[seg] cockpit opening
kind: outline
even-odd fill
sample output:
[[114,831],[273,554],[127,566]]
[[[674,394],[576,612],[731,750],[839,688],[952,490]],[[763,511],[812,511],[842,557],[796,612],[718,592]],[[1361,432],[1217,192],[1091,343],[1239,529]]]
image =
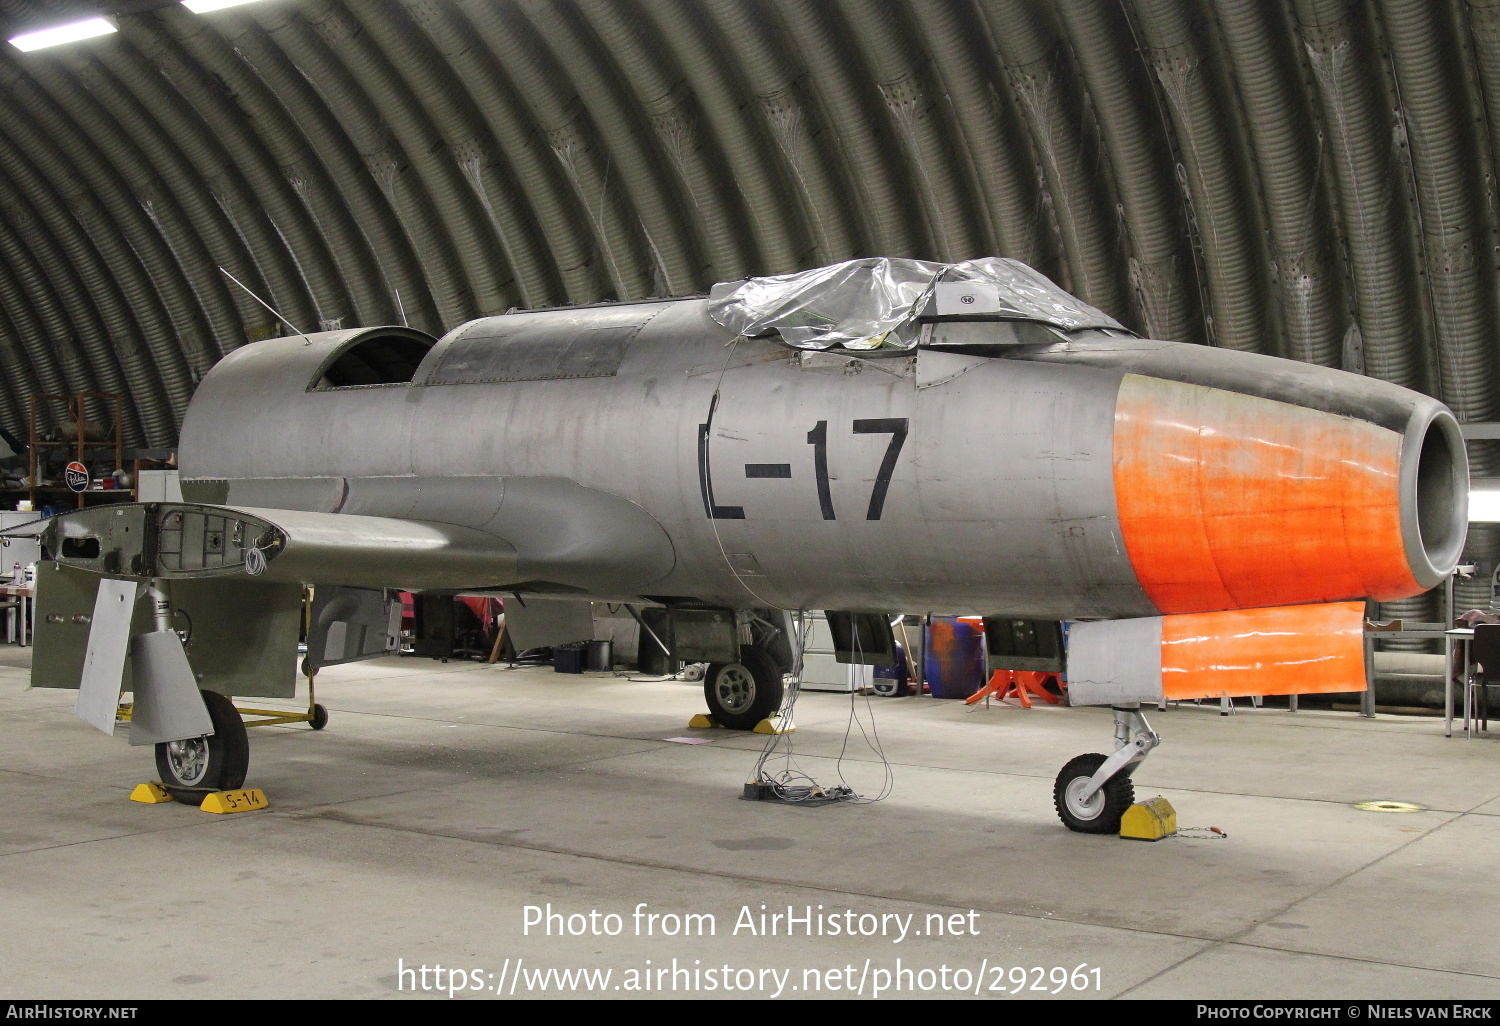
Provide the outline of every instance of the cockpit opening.
[[410,329],[392,329],[362,335],[337,354],[324,368],[314,387],[319,390],[411,383],[419,364],[436,342],[431,337]]

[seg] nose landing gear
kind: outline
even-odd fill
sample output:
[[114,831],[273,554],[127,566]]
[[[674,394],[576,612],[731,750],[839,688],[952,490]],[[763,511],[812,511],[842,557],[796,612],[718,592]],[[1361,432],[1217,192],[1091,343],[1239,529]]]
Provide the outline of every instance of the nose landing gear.
[[1069,829],[1082,833],[1113,834],[1119,832],[1123,813],[1134,803],[1134,790],[1131,776],[1149,752],[1162,742],[1140,711],[1138,704],[1112,707],[1115,724],[1115,752],[1108,757],[1097,753],[1084,754],[1072,759],[1062,768],[1054,784],[1054,804],[1059,817]]

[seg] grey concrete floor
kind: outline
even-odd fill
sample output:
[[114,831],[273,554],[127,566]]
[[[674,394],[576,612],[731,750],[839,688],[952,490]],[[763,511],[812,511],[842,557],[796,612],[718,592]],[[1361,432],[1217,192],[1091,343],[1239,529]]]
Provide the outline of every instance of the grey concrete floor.
[[[250,783],[269,794],[269,810],[229,816],[126,800],[132,785],[156,776],[150,752],[98,734],[71,715],[73,693],[27,689],[27,651],[0,645],[0,994],[11,998],[433,996],[434,966],[465,971],[466,999],[527,996],[536,969],[609,969],[608,996],[629,996],[632,984],[673,994],[671,968],[698,971],[696,996],[726,996],[721,977],[764,997],[840,996],[884,982],[1010,999],[1022,967],[1028,998],[1052,990],[1057,966],[1088,987],[1059,997],[1500,997],[1500,932],[1493,906],[1500,853],[1500,741],[1442,737],[1441,720],[1337,713],[1174,709],[1152,717],[1166,741],[1137,774],[1137,796],[1167,795],[1184,826],[1221,827],[1228,839],[1175,838],[1152,844],[1067,832],[1051,808],[1052,777],[1070,756],[1110,749],[1109,713],[1092,709],[977,707],[929,699],[870,700],[895,785],[880,803],[799,809],[737,800],[764,738],[684,727],[703,702],[696,685],[392,658],[324,671],[318,689],[333,718],[321,734],[300,726],[253,729]],[[834,782],[851,710],[848,697],[806,693],[797,708],[796,765],[823,783]],[[760,936],[735,927],[744,907],[758,920],[761,910],[912,917],[909,936]],[[619,936],[526,933],[524,908],[621,915]],[[714,916],[713,936],[636,935],[634,910]],[[841,769],[862,794],[879,792],[884,769],[856,731]],[[1427,811],[1376,815],[1352,807],[1367,798],[1420,803]],[[966,928],[960,937],[923,928],[957,912]],[[712,739],[695,747],[662,740],[680,735]]]

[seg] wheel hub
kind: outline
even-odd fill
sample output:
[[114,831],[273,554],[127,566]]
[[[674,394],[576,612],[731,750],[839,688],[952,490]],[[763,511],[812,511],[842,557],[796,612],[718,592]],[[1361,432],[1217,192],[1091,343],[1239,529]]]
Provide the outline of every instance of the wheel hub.
[[209,750],[207,739],[202,737],[192,739],[167,742],[167,751],[170,765],[177,783],[183,786],[194,786],[203,780],[207,773],[209,761]]
[[721,670],[714,685],[716,695],[721,706],[730,713],[740,713],[748,710],[755,700],[756,688],[754,678],[747,668],[738,664],[729,664]]
[[1103,788],[1098,789],[1086,802],[1082,797],[1091,777],[1080,776],[1070,781],[1063,794],[1069,813],[1081,821],[1093,820],[1100,815],[1105,805],[1105,793]]

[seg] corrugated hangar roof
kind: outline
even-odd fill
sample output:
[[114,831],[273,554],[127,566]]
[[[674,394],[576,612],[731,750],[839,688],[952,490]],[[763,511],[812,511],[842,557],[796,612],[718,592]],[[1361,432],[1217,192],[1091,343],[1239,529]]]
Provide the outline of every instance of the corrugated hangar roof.
[[171,445],[196,380],[229,349],[285,329],[219,270],[229,271],[301,329],[407,321],[433,332],[504,309],[702,291],[714,282],[876,253],[950,260],[992,254],[1020,258],[1143,333],[1352,368],[1440,396],[1466,421],[1497,418],[1495,147],[1500,140],[1500,4],[1497,0],[1226,0],[1220,4],[1158,0],[271,0],[202,16],[162,0],[104,4],[0,0],[7,34],[95,12],[114,15],[118,33],[30,53],[0,45],[0,419],[20,428],[29,391],[101,388],[128,394],[131,441]]

